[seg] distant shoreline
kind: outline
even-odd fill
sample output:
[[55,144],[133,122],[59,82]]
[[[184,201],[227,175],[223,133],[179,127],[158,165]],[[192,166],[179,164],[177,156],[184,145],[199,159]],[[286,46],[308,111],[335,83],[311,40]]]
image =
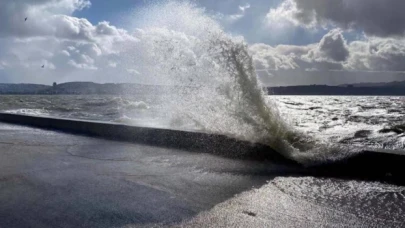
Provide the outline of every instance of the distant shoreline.
[[[0,84],[0,95],[130,95],[150,93],[151,91],[164,94],[174,88],[169,86],[155,85],[147,85],[126,83],[116,84],[111,83],[103,84],[88,82],[70,82],[51,85],[27,84]],[[294,86],[272,87],[266,87],[268,95],[280,95],[317,96],[405,96],[405,81],[403,82],[379,83],[373,84],[368,83],[336,86],[320,85],[306,85]]]
[[369,87],[340,86],[313,85],[311,86],[298,86],[276,87],[268,87],[267,89],[269,95],[296,95],[333,96],[405,96],[405,87],[399,86],[391,86]]

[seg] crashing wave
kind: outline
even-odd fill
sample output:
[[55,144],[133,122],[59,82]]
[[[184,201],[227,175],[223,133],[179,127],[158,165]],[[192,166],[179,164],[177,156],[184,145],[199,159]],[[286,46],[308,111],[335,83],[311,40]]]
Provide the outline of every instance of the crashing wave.
[[167,116],[173,119],[172,123],[178,123],[180,119],[186,120],[194,124],[196,128],[211,133],[218,133],[241,139],[268,145],[288,157],[303,163],[321,162],[338,159],[346,156],[346,152],[353,149],[345,146],[337,147],[295,130],[288,125],[280,115],[275,102],[267,101],[262,86],[257,77],[252,57],[249,53],[248,46],[242,37],[235,37],[224,32],[220,25],[203,10],[188,2],[179,2],[171,1],[152,6],[143,12],[143,24],[137,31],[138,44],[131,46],[125,46],[122,51],[125,57],[123,61],[130,68],[136,68],[142,76],[146,74],[151,83],[175,86],[169,93],[160,94],[165,99]]

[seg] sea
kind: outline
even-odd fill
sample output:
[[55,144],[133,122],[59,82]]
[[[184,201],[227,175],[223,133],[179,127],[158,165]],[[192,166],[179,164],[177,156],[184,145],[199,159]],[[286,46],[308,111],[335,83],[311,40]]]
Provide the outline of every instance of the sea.
[[[283,121],[291,127],[311,136],[322,139],[333,144],[355,145],[373,148],[396,149],[405,149],[405,97],[390,97],[382,96],[378,97],[356,96],[266,96],[269,103],[277,108]],[[0,108],[2,112],[19,114],[87,120],[108,122],[140,126],[186,130],[205,131],[191,120],[184,119],[180,121],[174,114],[170,112],[172,104],[165,106],[165,101],[158,99],[154,96],[141,95],[135,96],[89,95],[2,95],[0,99]]]

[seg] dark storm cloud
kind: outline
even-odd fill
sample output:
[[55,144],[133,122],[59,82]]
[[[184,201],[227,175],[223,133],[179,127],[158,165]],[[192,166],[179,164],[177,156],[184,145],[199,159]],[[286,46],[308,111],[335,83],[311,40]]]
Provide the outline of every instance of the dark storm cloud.
[[334,61],[344,61],[347,59],[349,55],[349,51],[346,45],[346,42],[343,37],[342,33],[338,30],[331,30],[330,32],[323,37],[319,44],[319,51],[322,53],[328,58]]
[[363,31],[368,35],[384,37],[395,36],[403,36],[405,33],[405,0],[290,0],[295,3],[296,9],[292,14],[295,19],[306,25],[315,24],[332,23],[345,29],[358,29]]
[[280,86],[303,85],[319,84],[330,85],[340,85],[350,83],[361,83],[368,82],[372,83],[383,82],[402,81],[405,80],[405,73],[399,72],[384,72],[386,73],[378,72],[352,71],[313,71],[291,70],[279,70],[277,71],[268,71],[272,76],[263,75],[260,78],[263,84],[267,86]]

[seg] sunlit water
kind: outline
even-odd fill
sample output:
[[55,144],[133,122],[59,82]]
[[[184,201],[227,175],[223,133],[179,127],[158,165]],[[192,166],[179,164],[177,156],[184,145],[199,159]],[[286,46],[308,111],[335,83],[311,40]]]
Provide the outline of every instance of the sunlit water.
[[[400,127],[405,125],[405,97],[382,97],[308,96],[268,96],[267,99],[275,101],[284,120],[292,126],[300,130],[306,134],[321,138],[336,144],[346,144],[380,148],[405,149],[405,129]],[[198,126],[192,120],[175,118],[166,112],[167,108],[164,100],[159,101],[155,96],[139,96],[135,97],[123,96],[92,96],[0,96],[0,110],[6,112],[42,116],[46,116],[111,122],[142,126],[189,130],[203,130]]]
[[307,134],[317,137],[325,139],[332,143],[346,144],[377,148],[396,149],[405,149],[405,97],[369,97],[347,96],[282,96],[274,98],[278,101],[278,106],[283,116],[292,126],[303,131]]

